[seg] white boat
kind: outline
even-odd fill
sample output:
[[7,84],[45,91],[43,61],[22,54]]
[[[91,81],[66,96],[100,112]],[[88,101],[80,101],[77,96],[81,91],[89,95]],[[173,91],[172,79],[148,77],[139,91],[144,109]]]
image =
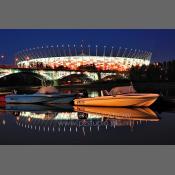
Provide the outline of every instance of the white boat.
[[74,105],[87,106],[99,106],[118,107],[127,107],[131,106],[136,107],[143,107],[141,106],[147,107],[154,103],[157,99],[159,96],[159,94],[145,93],[136,93],[136,92],[132,86],[127,86],[123,87],[117,87],[112,89],[109,93],[106,90],[105,93],[108,96],[102,96],[98,97],[88,98],[75,99],[74,101]]
[[31,94],[16,94],[6,95],[5,98],[5,102],[8,103],[31,103],[29,104],[36,103],[55,103],[53,104],[59,103],[63,103],[63,104],[67,103],[71,103],[76,96],[76,94],[59,94],[56,88],[49,86],[47,87],[43,87],[40,89],[39,89],[37,93]]
[[8,103],[40,103],[47,102],[51,97],[51,96],[44,94],[40,94],[34,93],[36,94],[21,94],[23,95],[19,94],[20,95],[16,94],[8,95],[5,97],[5,102]]
[[77,94],[58,94],[60,95],[56,94],[55,93],[55,97],[53,94],[52,100],[51,98],[49,101],[46,102],[49,104],[58,104],[56,103],[61,104],[65,104],[73,102],[73,101],[75,98]]

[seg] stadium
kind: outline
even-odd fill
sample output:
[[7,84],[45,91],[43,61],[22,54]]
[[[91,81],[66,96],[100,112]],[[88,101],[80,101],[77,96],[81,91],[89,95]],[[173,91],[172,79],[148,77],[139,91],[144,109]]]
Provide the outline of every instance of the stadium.
[[97,45],[93,47],[89,45],[85,46],[81,44],[82,45],[74,45],[72,46],[68,45],[44,46],[26,49],[17,53],[15,56],[15,64],[20,68],[36,68],[42,69],[46,68],[53,69],[76,70],[80,70],[79,69],[84,66],[93,66],[95,69],[103,71],[126,71],[133,66],[149,65],[151,59],[152,53],[147,51],[140,50],[134,49],[129,49],[120,47],[106,46],[101,47]]

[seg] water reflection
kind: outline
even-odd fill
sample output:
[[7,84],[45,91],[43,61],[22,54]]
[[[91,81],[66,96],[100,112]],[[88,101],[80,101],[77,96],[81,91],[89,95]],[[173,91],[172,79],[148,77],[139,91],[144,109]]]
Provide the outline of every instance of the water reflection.
[[135,125],[147,124],[149,122],[157,122],[160,120],[156,113],[152,110],[148,108],[115,108],[109,107],[103,108],[99,107],[69,106],[52,106],[30,105],[26,105],[7,105],[5,109],[7,111],[14,116],[17,126],[27,129],[35,131],[46,132],[53,132],[51,133],[60,132],[81,132],[85,135],[87,131],[92,133],[92,128],[96,128],[99,132],[102,127],[106,129],[118,127],[128,127],[132,130]]

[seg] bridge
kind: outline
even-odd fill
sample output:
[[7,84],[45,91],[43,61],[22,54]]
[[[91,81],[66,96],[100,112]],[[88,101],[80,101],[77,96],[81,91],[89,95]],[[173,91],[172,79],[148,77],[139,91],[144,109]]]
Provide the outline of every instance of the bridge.
[[71,75],[75,74],[82,75],[82,74],[87,76],[87,77],[93,81],[97,81],[98,80],[103,79],[106,77],[111,76],[115,76],[116,74],[116,72],[97,72],[87,71],[63,70],[45,69],[27,68],[21,68],[13,66],[0,66],[0,79],[4,77],[6,77],[13,74],[25,73],[29,73],[33,74],[33,76],[41,80],[43,83],[48,80],[51,81],[53,81],[55,86],[57,85],[57,80],[62,79]]

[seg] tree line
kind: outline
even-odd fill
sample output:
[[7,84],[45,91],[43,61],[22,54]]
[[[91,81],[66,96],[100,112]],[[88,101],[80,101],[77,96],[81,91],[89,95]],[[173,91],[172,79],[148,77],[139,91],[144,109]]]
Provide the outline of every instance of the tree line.
[[132,66],[130,70],[129,71],[130,79],[134,81],[175,81],[175,60],[171,60],[173,61],[168,61],[152,63],[150,65],[146,66],[147,65],[137,66]]

